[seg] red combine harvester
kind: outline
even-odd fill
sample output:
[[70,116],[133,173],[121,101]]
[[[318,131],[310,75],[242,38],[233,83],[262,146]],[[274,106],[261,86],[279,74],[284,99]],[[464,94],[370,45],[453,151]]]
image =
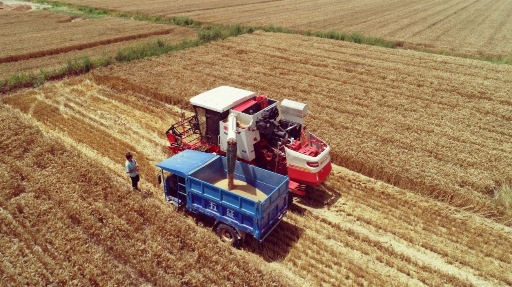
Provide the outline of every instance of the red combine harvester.
[[[189,149],[225,155],[230,149],[235,150],[238,160],[290,177],[289,190],[293,193],[299,195],[305,195],[307,186],[315,186],[321,184],[327,177],[331,170],[331,166],[329,153],[330,147],[321,139],[306,131],[303,121],[307,112],[307,105],[290,100],[276,101],[250,91],[227,86],[221,86],[192,97],[190,101],[196,114],[186,119],[183,112],[181,121],[174,124],[165,132],[170,143],[169,148],[173,154]],[[228,136],[229,132],[236,136]]]

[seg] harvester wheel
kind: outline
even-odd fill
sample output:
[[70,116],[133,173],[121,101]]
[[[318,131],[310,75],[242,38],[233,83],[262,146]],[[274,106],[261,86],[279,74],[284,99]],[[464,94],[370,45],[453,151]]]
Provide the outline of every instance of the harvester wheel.
[[238,245],[240,238],[238,234],[234,228],[228,225],[222,223],[218,225],[217,229],[217,233],[222,241],[229,244],[230,245],[235,247]]

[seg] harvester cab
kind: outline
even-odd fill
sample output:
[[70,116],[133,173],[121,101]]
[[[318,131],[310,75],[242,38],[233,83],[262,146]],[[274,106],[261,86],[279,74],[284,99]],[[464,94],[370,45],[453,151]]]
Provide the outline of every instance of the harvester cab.
[[[175,154],[187,149],[199,150],[212,153],[226,154],[233,140],[228,138],[231,130],[235,129],[236,145],[236,157],[240,160],[277,173],[290,176],[290,192],[300,195],[305,195],[305,186],[317,186],[326,179],[331,170],[331,166],[329,153],[330,147],[322,140],[307,131],[304,125],[304,119],[307,113],[307,105],[286,99],[280,102],[247,90],[226,86],[221,86],[198,95],[190,99],[195,114],[188,118],[182,117],[181,121],[170,127],[166,133],[170,143],[169,148]],[[230,123],[229,117],[234,117],[236,124]]]

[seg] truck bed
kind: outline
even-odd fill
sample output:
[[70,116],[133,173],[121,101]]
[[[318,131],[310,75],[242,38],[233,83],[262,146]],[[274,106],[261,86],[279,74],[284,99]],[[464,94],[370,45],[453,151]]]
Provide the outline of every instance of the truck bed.
[[262,241],[280,221],[288,208],[288,178],[284,176],[237,161],[235,168],[234,178],[251,186],[262,193],[262,199],[256,199],[245,192],[238,192],[230,191],[214,184],[227,178],[227,162],[225,157],[217,156],[216,158],[190,174],[187,183],[189,194],[187,205],[190,210],[207,214],[218,219],[254,236],[258,240]]
[[186,202],[186,208],[193,212],[206,214],[241,231],[251,234],[261,242],[281,220],[288,208],[288,187],[289,181],[288,177],[244,163],[237,161],[235,167],[234,178],[239,184],[240,190],[231,191],[221,186],[215,186],[221,181],[227,178],[227,162],[226,157],[192,150],[186,150],[158,164],[161,169],[181,178],[178,185],[180,192],[184,197],[179,202]]

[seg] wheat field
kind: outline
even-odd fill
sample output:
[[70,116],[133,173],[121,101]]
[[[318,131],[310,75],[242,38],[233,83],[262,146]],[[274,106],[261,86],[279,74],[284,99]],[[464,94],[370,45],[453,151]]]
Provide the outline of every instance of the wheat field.
[[349,33],[358,32],[368,36],[379,37],[400,42],[407,48],[422,49],[468,56],[495,57],[510,57],[512,50],[512,3],[508,1],[481,0],[477,1],[451,0],[412,1],[374,0],[350,0],[346,1],[328,0],[282,0],[278,1],[258,0],[230,1],[220,0],[204,2],[199,0],[170,2],[161,0],[150,0],[142,7],[139,1],[130,0],[126,1],[76,0],[69,0],[65,2],[124,11],[138,12],[164,16],[185,16],[201,22],[243,24],[257,26],[275,25],[302,31],[325,31],[334,30]]
[[[156,58],[98,69],[88,75],[47,83],[39,88],[24,90],[1,97],[0,121],[5,130],[2,136],[1,179],[3,187],[0,205],[3,261],[0,276],[10,286],[71,284],[82,285],[203,286],[257,285],[270,286],[507,286],[512,284],[511,267],[512,230],[482,187],[497,171],[500,179],[510,178],[505,167],[509,160],[506,150],[509,142],[506,118],[511,68],[481,62],[290,35],[255,33]],[[156,183],[156,164],[169,155],[164,131],[178,119],[182,108],[187,109],[189,97],[219,85],[230,85],[266,94],[271,98],[303,101],[309,105],[308,129],[331,144],[333,171],[326,182],[307,196],[296,200],[284,220],[261,245],[249,237],[240,251],[223,246],[207,222],[176,211],[164,201],[160,187]],[[133,192],[123,169],[125,151],[131,151],[141,166],[142,193]],[[502,154],[487,165],[458,165],[460,160],[468,158],[481,163],[492,154]],[[483,130],[468,137],[468,127]],[[432,161],[430,151],[434,145],[439,153]],[[458,186],[461,177],[468,179],[465,187]],[[414,134],[422,141],[409,139],[406,134]],[[491,119],[495,126],[484,129]]]
[[189,39],[197,37],[196,32],[191,29],[174,26],[111,17],[93,18],[85,18],[41,10],[23,12],[0,11],[0,47],[4,47],[0,51],[0,80],[16,73],[38,72],[42,69],[50,69],[60,67],[68,61],[85,56],[91,57],[114,56],[116,51],[126,47],[134,46],[138,43],[160,40],[170,43],[177,43],[184,39]]
[[[258,284],[271,284],[284,287],[292,278],[285,278],[273,268],[263,265],[264,261],[257,258],[250,260],[238,251],[217,243],[215,236],[206,228],[200,228],[186,215],[174,211],[153,192],[157,189],[146,185],[142,194],[129,192],[122,174],[122,166],[113,170],[84,143],[73,145],[72,139],[65,140],[61,131],[4,106],[0,110],[0,121],[4,130],[1,137],[2,157],[0,161],[2,190],[0,198],[0,227],[1,255],[0,276],[3,286],[53,286],[65,285],[88,286],[120,285],[155,286],[204,286],[213,283],[217,285],[241,285],[248,279]],[[35,114],[44,114],[43,108]],[[232,268],[234,261],[238,268]]]

